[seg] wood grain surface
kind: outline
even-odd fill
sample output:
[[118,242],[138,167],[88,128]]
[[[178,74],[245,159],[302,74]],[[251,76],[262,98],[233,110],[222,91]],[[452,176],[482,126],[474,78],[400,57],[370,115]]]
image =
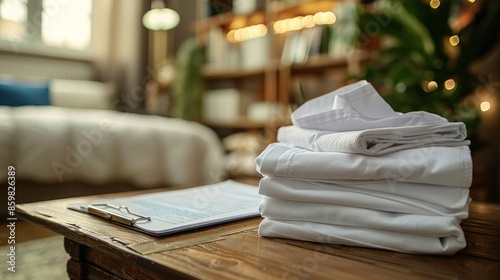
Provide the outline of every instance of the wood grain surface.
[[17,214],[19,218],[38,224],[66,237],[65,248],[72,258],[68,263],[68,273],[72,279],[94,278],[157,279],[367,279],[465,279],[500,279],[500,205],[472,202],[470,206],[470,217],[462,223],[468,244],[466,248],[453,256],[416,255],[373,249],[313,243],[283,239],[259,237],[257,231],[261,218],[249,219],[159,238],[151,236],[116,225],[99,218],[67,209],[69,203],[84,203],[105,198],[146,193],[140,192],[67,199],[18,205]]

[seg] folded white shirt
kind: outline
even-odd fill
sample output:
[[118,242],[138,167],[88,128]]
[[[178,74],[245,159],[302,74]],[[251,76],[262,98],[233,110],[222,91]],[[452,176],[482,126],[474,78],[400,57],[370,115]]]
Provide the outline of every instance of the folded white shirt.
[[412,112],[404,114],[396,112],[386,103],[372,85],[364,81],[362,81],[340,88],[332,92],[308,101],[292,113],[292,123],[301,128],[334,131],[354,131],[375,128],[409,126],[442,123],[446,123],[447,120],[437,115],[425,112]]
[[468,217],[468,206],[469,198],[465,197],[466,204],[461,205],[456,205],[452,208],[445,207],[441,205],[407,197],[386,193],[363,189],[346,187],[317,185],[314,189],[307,188],[307,186],[301,188],[300,185],[296,185],[290,184],[285,181],[275,182],[267,185],[264,179],[259,185],[259,193],[266,196],[277,199],[302,202],[331,204],[336,205],[362,208],[376,210],[408,214],[427,215],[457,217],[455,218],[464,219]]
[[268,197],[264,197],[259,206],[259,210],[262,217],[274,220],[286,220],[312,222],[335,225],[350,226],[384,230],[433,237],[439,237],[456,236],[460,235],[460,225],[461,219],[456,217],[407,214],[345,206],[331,204],[302,202],[281,200]]
[[[435,204],[451,211],[461,211],[466,207],[469,202],[469,189],[434,185],[400,182],[395,182],[392,185],[385,181],[351,181],[343,180],[321,181],[302,180],[281,178],[277,177],[263,177],[259,184],[259,193],[281,199],[289,199],[296,196],[300,201],[298,194],[304,193],[308,193],[307,197],[312,202],[315,196],[322,199],[326,196],[330,196],[329,191],[334,191],[339,192],[343,191],[352,193],[354,195],[360,193],[368,196],[379,197],[396,201],[418,205],[426,204],[421,207],[434,208]],[[386,211],[395,211],[390,209]],[[345,205],[346,201],[341,205]]]
[[314,152],[284,143],[272,143],[256,159],[257,171],[264,175],[274,177],[283,177],[318,180],[381,180],[411,182],[469,188],[472,181],[472,160],[468,146],[448,147],[426,147],[400,151],[375,157],[362,155],[334,152]]
[[419,235],[393,231],[359,227],[335,225],[301,221],[279,220],[274,220],[265,218],[260,224],[258,233],[260,236],[284,238],[323,243],[337,244],[384,249],[408,253],[427,254],[440,254],[451,255],[462,249],[466,246],[465,238],[462,230],[459,226],[452,230],[456,235],[443,236],[443,237]]
[[320,152],[340,152],[370,155],[382,155],[402,150],[430,146],[456,146],[469,145],[470,141],[466,140],[467,134],[465,123],[445,123],[411,126],[378,128],[359,131],[337,132],[304,129],[296,126],[290,126],[282,127],[278,130],[277,141],[290,144],[309,150]]

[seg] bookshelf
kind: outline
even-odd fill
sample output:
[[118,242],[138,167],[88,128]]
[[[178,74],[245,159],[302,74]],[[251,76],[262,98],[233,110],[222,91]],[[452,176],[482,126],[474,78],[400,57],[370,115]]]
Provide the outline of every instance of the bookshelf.
[[[242,109],[231,117],[203,121],[206,125],[227,129],[244,129],[253,130],[260,129],[275,130],[278,126],[289,124],[290,103],[298,103],[298,84],[302,85],[308,99],[324,94],[348,82],[349,74],[358,73],[372,52],[366,49],[360,50],[355,49],[354,33],[356,12],[355,8],[360,5],[360,1],[337,0],[277,1],[245,0],[256,3],[257,9],[243,12],[230,8],[230,1],[223,1],[226,5],[214,15],[209,13],[214,2],[206,0],[197,0],[198,19],[194,24],[198,39],[206,44],[208,61],[201,71],[207,85],[207,93],[204,98],[211,99],[210,95],[219,90],[231,89],[235,92],[249,97],[233,102],[233,106],[238,106]],[[263,110],[262,114],[269,114],[262,119],[256,120],[248,113],[255,103],[262,108],[265,103],[278,110]],[[230,105],[226,104],[218,108],[209,108],[209,110],[223,110]]]
[[256,77],[265,75],[266,71],[268,71],[267,67],[262,67],[255,69],[239,69],[238,67],[234,67],[225,69],[213,69],[209,67],[206,67],[201,70],[204,78],[208,80],[227,79],[240,79],[250,77]]

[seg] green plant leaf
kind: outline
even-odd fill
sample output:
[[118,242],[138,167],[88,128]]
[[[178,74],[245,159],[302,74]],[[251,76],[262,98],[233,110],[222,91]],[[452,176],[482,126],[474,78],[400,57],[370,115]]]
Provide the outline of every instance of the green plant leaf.
[[[434,55],[435,50],[434,43],[431,38],[429,32],[421,22],[402,5],[398,4],[399,2],[392,0],[381,0],[382,5],[381,6],[382,11],[387,15],[391,15],[393,19],[399,22],[403,27],[405,32],[407,32],[416,39],[415,41],[419,44],[424,51],[426,55],[430,58]],[[396,11],[392,10],[393,7],[399,7]]]

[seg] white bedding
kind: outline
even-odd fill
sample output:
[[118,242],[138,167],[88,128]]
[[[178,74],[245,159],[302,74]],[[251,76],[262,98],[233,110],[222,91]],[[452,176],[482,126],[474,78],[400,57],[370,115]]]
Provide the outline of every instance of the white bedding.
[[16,180],[26,179],[46,183],[69,182],[82,182],[98,184],[110,182],[125,182],[141,187],[152,187],[191,184],[204,184],[219,181],[223,170],[223,153],[221,144],[214,132],[208,128],[197,123],[162,117],[101,110],[60,108],[48,106],[44,107],[37,106],[9,107],[0,106],[0,167],[5,171],[0,173],[0,180],[5,181],[7,174],[7,166],[13,164],[16,168]]

